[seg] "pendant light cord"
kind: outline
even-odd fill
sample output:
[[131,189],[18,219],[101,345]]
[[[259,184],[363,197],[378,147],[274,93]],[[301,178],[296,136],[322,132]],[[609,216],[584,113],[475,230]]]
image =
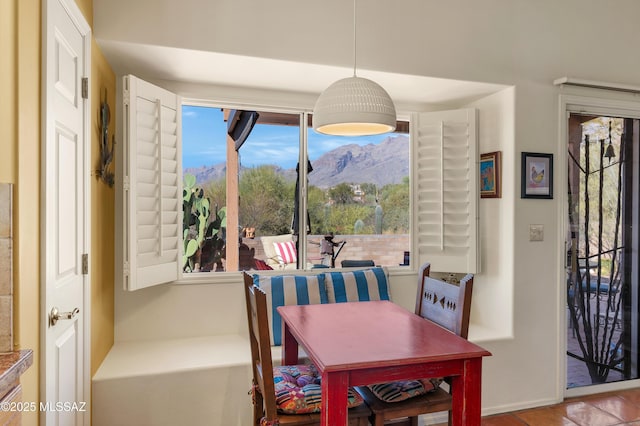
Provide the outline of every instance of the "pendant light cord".
[[356,0],[354,0],[353,5],[353,65],[353,76],[356,77],[356,53],[357,49],[356,40]]

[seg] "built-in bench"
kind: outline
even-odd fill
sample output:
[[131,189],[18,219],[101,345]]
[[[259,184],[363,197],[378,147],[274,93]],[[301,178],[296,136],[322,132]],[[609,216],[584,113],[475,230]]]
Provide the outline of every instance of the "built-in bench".
[[248,337],[239,335],[215,336],[169,340],[125,342],[116,342],[94,376],[92,393],[93,401],[93,426],[134,425],[149,425],[158,426],[182,424],[195,425],[229,425],[244,426],[251,423],[251,401],[248,393],[251,381],[251,364]]
[[[249,390],[252,376],[249,341],[246,335],[233,334],[191,338],[142,341],[120,341],[115,343],[93,378],[92,384],[93,412],[93,425],[147,425],[160,426],[176,424],[242,426],[251,424],[252,411]],[[389,298],[386,269],[377,268],[366,272],[344,271],[327,277],[325,273],[318,273],[324,291],[328,291],[325,302]],[[281,358],[281,346],[273,345],[272,352],[274,363],[279,363]],[[276,294],[276,300],[286,303],[284,292],[281,298]],[[278,281],[280,276],[271,275],[270,283]],[[298,299],[288,299],[289,303],[298,303]],[[366,281],[374,279],[375,283]]]

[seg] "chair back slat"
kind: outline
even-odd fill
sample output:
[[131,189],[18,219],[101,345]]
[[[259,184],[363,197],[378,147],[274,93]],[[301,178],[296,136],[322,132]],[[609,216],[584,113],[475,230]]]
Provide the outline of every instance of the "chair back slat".
[[473,275],[468,274],[460,280],[460,284],[455,284],[436,279],[429,276],[431,266],[427,263],[420,268],[419,281],[415,313],[450,330],[460,336],[466,339],[468,335],[473,281]]
[[[254,285],[252,277],[243,272],[247,310],[252,361],[252,368],[254,383],[258,388],[254,390],[255,404],[254,410],[264,411],[265,419],[270,420],[276,420],[277,414],[273,369],[273,364],[271,354],[269,328],[267,316],[267,310],[266,295],[261,289]],[[254,412],[254,416],[262,417],[262,414]]]

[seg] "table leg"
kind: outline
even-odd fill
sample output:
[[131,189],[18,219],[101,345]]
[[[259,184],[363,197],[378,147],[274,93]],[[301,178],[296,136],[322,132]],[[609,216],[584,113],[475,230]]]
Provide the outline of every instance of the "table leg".
[[472,358],[464,361],[464,373],[460,376],[453,376],[451,381],[452,399],[452,426],[479,426],[481,423],[481,374],[482,358]]
[[348,372],[342,372],[322,373],[322,384],[321,382],[322,398],[321,426],[346,426],[348,423],[347,400],[348,386]]
[[294,337],[291,333],[287,323],[283,320],[282,345],[282,365],[293,365],[298,364],[298,343]]

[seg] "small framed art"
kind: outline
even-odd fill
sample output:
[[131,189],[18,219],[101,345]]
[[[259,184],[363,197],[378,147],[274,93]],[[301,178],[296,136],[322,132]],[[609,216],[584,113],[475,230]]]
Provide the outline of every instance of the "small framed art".
[[481,154],[480,161],[480,188],[481,198],[501,198],[501,151],[491,152],[492,153]]
[[521,174],[521,198],[553,199],[553,154],[548,154],[523,152],[521,159],[522,163]]

